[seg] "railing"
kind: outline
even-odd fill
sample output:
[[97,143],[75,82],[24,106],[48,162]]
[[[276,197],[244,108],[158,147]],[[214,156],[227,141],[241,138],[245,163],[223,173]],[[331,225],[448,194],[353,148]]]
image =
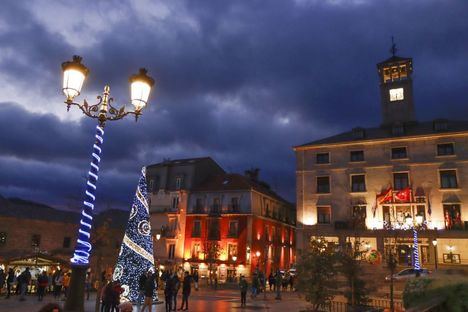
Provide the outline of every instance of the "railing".
[[228,204],[227,213],[238,213],[240,212],[240,208],[239,205],[231,205],[233,204],[229,205]]
[[[372,298],[367,305],[358,306],[352,307],[349,303],[345,302],[335,301],[331,301],[329,308],[321,308],[320,311],[335,312],[341,312],[364,311],[368,311],[369,308],[390,308],[390,299]],[[394,306],[395,310],[403,310],[403,305],[402,301],[398,300],[394,300]]]
[[192,212],[193,213],[200,214],[205,213],[205,208],[203,206],[199,206],[195,205],[194,207],[193,205]]
[[213,216],[217,215],[216,216],[221,214],[221,206],[219,205],[213,205],[210,207],[209,214],[209,215]]

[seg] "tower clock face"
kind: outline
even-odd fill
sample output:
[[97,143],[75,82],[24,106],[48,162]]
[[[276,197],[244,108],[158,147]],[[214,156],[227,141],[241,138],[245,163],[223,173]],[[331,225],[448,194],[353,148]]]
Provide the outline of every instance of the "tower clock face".
[[404,98],[404,89],[402,88],[397,88],[393,89],[390,89],[389,92],[390,97],[390,101],[396,101],[403,100]]

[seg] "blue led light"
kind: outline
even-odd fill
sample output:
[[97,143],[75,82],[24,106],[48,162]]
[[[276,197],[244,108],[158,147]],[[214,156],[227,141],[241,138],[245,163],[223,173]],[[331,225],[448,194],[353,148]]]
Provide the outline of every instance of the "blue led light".
[[75,265],[83,265],[85,266],[89,264],[89,259],[92,248],[90,241],[90,234],[92,226],[93,217],[92,216],[94,208],[96,185],[98,178],[99,168],[99,164],[101,157],[104,130],[99,124],[96,128],[95,142],[93,148],[91,167],[88,176],[85,193],[86,197],[83,203],[83,208],[81,214],[80,226],[76,245],[73,257],[71,258],[71,262]]

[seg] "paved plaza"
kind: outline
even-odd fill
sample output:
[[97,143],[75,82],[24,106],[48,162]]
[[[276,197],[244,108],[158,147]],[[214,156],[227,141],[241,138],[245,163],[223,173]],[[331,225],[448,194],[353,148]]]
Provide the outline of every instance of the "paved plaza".
[[[237,290],[224,289],[220,290],[202,289],[199,291],[193,291],[189,301],[189,311],[199,312],[222,311],[283,311],[293,312],[303,310],[307,307],[307,303],[295,293],[291,292],[283,293],[283,297],[281,301],[274,299],[275,293],[268,292],[265,300],[262,293],[255,299],[247,298],[247,307],[243,308],[240,307],[240,294]],[[55,302],[52,295],[46,296],[43,302],[38,302],[36,297],[32,295],[27,297],[26,301],[20,302],[16,295],[7,300],[3,297],[0,298],[0,312],[33,312],[37,311],[45,304],[51,302]],[[85,302],[85,312],[95,312],[95,296],[93,293],[89,300]],[[165,311],[164,304],[159,304],[152,310],[158,312]],[[179,309],[181,302],[181,296],[179,295],[177,306]],[[159,298],[163,298],[162,293]],[[64,301],[59,302],[63,305]]]

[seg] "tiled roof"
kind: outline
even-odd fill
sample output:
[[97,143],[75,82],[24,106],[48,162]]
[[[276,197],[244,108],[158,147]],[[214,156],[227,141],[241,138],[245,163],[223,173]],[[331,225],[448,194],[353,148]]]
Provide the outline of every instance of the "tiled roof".
[[148,167],[162,166],[171,165],[181,165],[192,164],[200,162],[206,160],[210,160],[214,162],[214,160],[209,157],[202,157],[198,158],[194,158],[180,159],[171,160],[169,159],[162,162],[150,165]]
[[[303,145],[295,146],[297,148],[320,145],[355,142],[357,143],[382,139],[413,137],[416,136],[423,136],[448,133],[468,131],[468,121],[462,121],[434,120],[436,121],[422,122],[415,122],[404,125],[404,130],[403,135],[395,135],[391,127],[361,128],[356,128],[356,129],[318,140],[312,141]],[[445,123],[448,127],[444,130],[436,130],[435,123]],[[360,131],[364,131],[362,137],[356,135],[356,130]]]

